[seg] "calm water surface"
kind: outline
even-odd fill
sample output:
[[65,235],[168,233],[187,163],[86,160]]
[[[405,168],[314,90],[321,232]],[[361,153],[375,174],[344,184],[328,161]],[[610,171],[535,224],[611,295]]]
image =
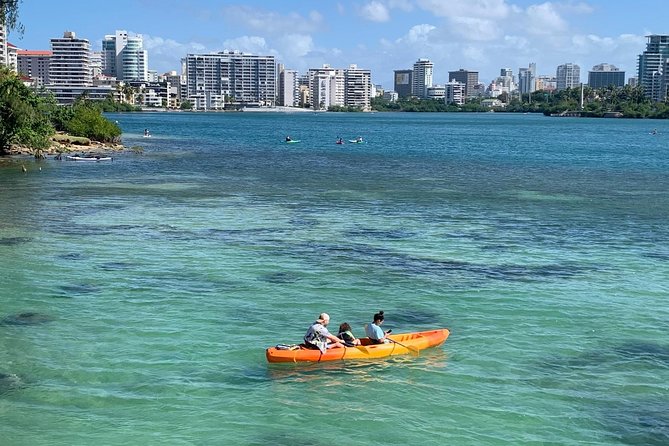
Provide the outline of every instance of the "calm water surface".
[[[491,114],[111,114],[121,124],[125,146],[142,145],[144,154],[120,153],[111,164],[23,160],[29,171],[24,175],[17,160],[0,162],[0,418],[2,445],[168,444],[173,445],[346,445],[389,444],[516,445],[523,444],[668,445],[669,439],[669,123],[661,121],[603,120]],[[448,326],[453,333],[443,346],[412,356],[379,361],[300,365],[267,365],[263,348],[282,342],[298,342],[319,311],[329,311],[334,326],[347,320],[358,335],[377,310],[387,312],[386,327],[401,332]],[[349,140],[361,134],[367,143],[334,145],[337,135]],[[281,143],[287,134],[303,142],[290,145]],[[147,127],[154,137],[141,137]]]

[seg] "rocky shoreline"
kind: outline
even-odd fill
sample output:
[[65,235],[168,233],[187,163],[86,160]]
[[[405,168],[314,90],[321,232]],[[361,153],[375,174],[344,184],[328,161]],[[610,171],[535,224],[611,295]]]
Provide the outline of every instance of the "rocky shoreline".
[[18,145],[12,145],[8,154],[11,156],[33,156],[36,158],[45,158],[49,156],[56,156],[60,154],[67,154],[76,153],[84,155],[95,155],[111,153],[118,153],[127,149],[122,143],[104,143],[90,140],[86,138],[80,138],[68,137],[60,134],[52,138],[50,147],[43,149],[35,149],[30,147]]

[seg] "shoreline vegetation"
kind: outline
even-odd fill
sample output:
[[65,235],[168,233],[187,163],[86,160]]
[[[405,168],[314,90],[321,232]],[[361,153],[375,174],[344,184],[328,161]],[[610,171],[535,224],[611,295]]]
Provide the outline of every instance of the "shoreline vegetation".
[[0,67],[0,155],[32,154],[37,158],[42,158],[48,154],[67,153],[73,151],[82,151],[98,153],[109,150],[123,150],[120,138],[122,132],[119,126],[102,115],[103,104],[90,101],[84,94],[71,105],[58,105],[53,95],[43,91],[38,93],[26,86],[16,74],[4,67]]

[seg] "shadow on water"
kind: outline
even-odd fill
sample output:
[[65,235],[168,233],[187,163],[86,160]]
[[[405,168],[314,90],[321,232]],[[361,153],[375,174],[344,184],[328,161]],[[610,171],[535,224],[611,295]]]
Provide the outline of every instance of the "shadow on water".
[[81,260],[87,259],[86,258],[83,254],[79,253],[63,253],[65,254],[61,254],[54,256],[58,259],[63,260],[72,260],[76,261]]
[[131,264],[126,262],[109,262],[96,266],[100,269],[106,271],[128,270],[134,267],[135,266]]
[[500,280],[517,281],[541,280],[546,278],[567,279],[572,278],[584,273],[586,268],[572,264],[516,265],[511,264],[493,265],[485,265],[459,261],[441,260],[418,257],[364,244],[330,245],[314,243],[309,243],[293,247],[294,255],[299,256],[311,255],[319,258],[326,257],[335,261],[344,261],[376,265],[402,273],[421,275],[447,276],[453,274],[469,274],[475,277]]
[[59,287],[62,293],[62,297],[72,297],[72,295],[84,295],[98,293],[101,289],[91,284],[72,284],[70,285],[63,285]]
[[628,402],[606,409],[603,416],[609,434],[619,442],[629,445],[665,446],[669,444],[669,405],[666,401],[662,403],[658,402],[641,401],[642,402]]
[[415,233],[403,230],[379,230],[368,228],[358,228],[360,229],[350,230],[345,232],[344,235],[349,238],[359,237],[384,240],[391,240],[408,239],[415,236]]
[[26,312],[8,316],[0,320],[0,325],[13,326],[17,326],[38,325],[50,322],[56,319],[48,315],[32,312]]
[[3,237],[5,238],[0,238],[0,246],[15,246],[20,244],[24,244],[29,242],[33,239],[29,237]]
[[270,283],[277,284],[291,284],[297,282],[302,279],[296,274],[291,272],[275,272],[260,276],[260,280]]
[[[633,375],[636,369],[646,375],[650,370],[665,371],[669,368],[669,346],[644,340],[632,340],[599,349],[591,349],[573,357],[553,356],[542,362],[537,371],[539,378],[526,380],[527,384],[544,389],[567,389],[572,393],[574,383],[581,383],[584,394],[589,394],[601,404],[594,408],[610,436],[618,443],[633,445],[669,445],[669,401],[661,392],[639,393],[628,393],[625,386],[609,384],[604,378],[611,370],[622,369]],[[610,404],[612,397],[616,400],[616,404]]]

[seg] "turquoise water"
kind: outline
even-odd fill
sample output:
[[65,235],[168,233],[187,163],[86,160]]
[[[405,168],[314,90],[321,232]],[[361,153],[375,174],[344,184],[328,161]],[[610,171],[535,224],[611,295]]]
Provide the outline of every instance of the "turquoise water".
[[[661,121],[605,120],[493,114],[173,114],[111,114],[121,124],[125,146],[142,145],[144,154],[121,153],[109,164],[22,160],[29,171],[22,174],[19,160],[0,163],[0,420],[2,445],[122,445],[135,444],[344,445],[393,444],[513,445],[526,444],[661,445],[669,443],[669,123]],[[279,343],[298,342],[319,311],[330,312],[333,328],[347,320],[358,335],[377,310],[386,311],[386,327],[401,332],[448,326],[452,334],[443,346],[412,356],[377,361],[300,365],[267,365],[263,348]],[[361,134],[367,143],[334,145],[337,135],[349,140]],[[286,134],[302,142],[283,145]],[[36,313],[25,321],[15,315]],[[154,137],[141,137],[147,127]]]

